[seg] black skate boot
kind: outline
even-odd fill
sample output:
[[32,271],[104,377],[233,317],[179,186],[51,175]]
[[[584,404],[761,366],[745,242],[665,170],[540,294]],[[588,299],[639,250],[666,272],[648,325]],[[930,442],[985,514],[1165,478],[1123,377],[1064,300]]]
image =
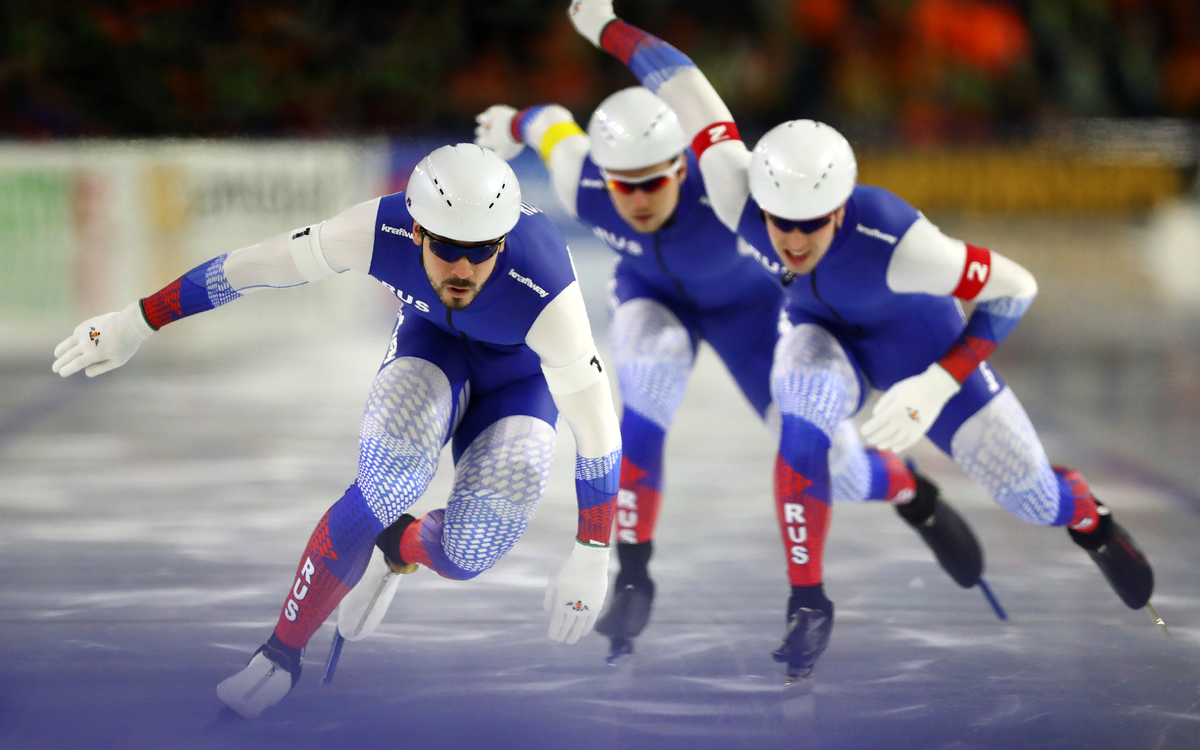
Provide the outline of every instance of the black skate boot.
[[647,564],[652,552],[652,541],[633,544],[618,543],[617,549],[620,566],[608,608],[596,622],[595,631],[610,638],[610,653],[606,661],[615,667],[620,657],[633,654],[633,641],[648,624],[655,592],[655,586],[647,571]]
[[916,496],[910,502],[895,506],[896,512],[913,527],[933,552],[939,564],[954,581],[963,588],[970,588],[979,583],[983,572],[983,555],[979,542],[970,527],[960,514],[941,497],[939,488],[930,480],[918,472],[910,461],[907,465],[913,474],[917,485]]
[[793,586],[788,605],[787,627],[781,645],[771,654],[775,661],[787,664],[785,686],[810,676],[817,660],[827,647],[833,626],[834,606],[824,593],[822,584],[814,586]]
[[1148,561],[1125,529],[1112,518],[1110,510],[1097,501],[1099,527],[1087,533],[1068,528],[1068,534],[1075,543],[1086,550],[1122,601],[1131,609],[1140,609],[1147,606],[1153,592],[1154,584],[1153,571]]

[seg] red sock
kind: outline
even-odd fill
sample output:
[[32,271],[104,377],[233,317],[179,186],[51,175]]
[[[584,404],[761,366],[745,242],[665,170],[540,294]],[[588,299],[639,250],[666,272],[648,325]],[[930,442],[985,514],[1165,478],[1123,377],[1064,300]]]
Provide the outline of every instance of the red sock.
[[1068,524],[1069,528],[1078,532],[1087,533],[1096,530],[1099,524],[1099,518],[1096,502],[1084,477],[1075,470],[1065,467],[1053,467],[1055,471],[1069,487],[1074,498],[1074,511],[1071,519]]
[[915,498],[917,487],[913,473],[897,454],[890,451],[882,451],[874,449],[867,449],[868,459],[872,466],[872,482],[870,499],[883,501],[899,505],[907,503]]

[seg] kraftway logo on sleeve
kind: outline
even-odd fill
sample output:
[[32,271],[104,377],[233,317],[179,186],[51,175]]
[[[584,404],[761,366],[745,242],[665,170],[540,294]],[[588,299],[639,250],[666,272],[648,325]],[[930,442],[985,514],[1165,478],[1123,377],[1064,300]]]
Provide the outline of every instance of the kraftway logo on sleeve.
[[390,226],[385,223],[381,223],[381,231],[388,233],[397,235],[412,239],[412,233],[404,229]]
[[509,272],[509,276],[513,278],[520,283],[528,287],[538,294],[542,298],[548,296],[548,293],[530,279],[521,275],[514,270],[510,268]]

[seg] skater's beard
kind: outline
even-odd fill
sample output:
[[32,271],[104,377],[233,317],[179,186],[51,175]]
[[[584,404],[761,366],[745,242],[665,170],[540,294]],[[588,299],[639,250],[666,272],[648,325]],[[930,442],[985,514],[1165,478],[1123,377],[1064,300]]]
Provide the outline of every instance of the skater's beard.
[[462,310],[469,306],[478,295],[479,288],[472,280],[456,277],[448,277],[435,286],[435,290],[440,301],[450,310]]

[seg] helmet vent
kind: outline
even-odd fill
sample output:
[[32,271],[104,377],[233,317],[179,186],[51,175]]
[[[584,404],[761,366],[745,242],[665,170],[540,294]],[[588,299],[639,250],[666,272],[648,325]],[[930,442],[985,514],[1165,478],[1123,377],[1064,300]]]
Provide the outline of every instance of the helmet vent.
[[648,125],[642,137],[648,137],[654,129],[658,127],[663,118],[666,114],[666,110],[661,110],[658,114]]

